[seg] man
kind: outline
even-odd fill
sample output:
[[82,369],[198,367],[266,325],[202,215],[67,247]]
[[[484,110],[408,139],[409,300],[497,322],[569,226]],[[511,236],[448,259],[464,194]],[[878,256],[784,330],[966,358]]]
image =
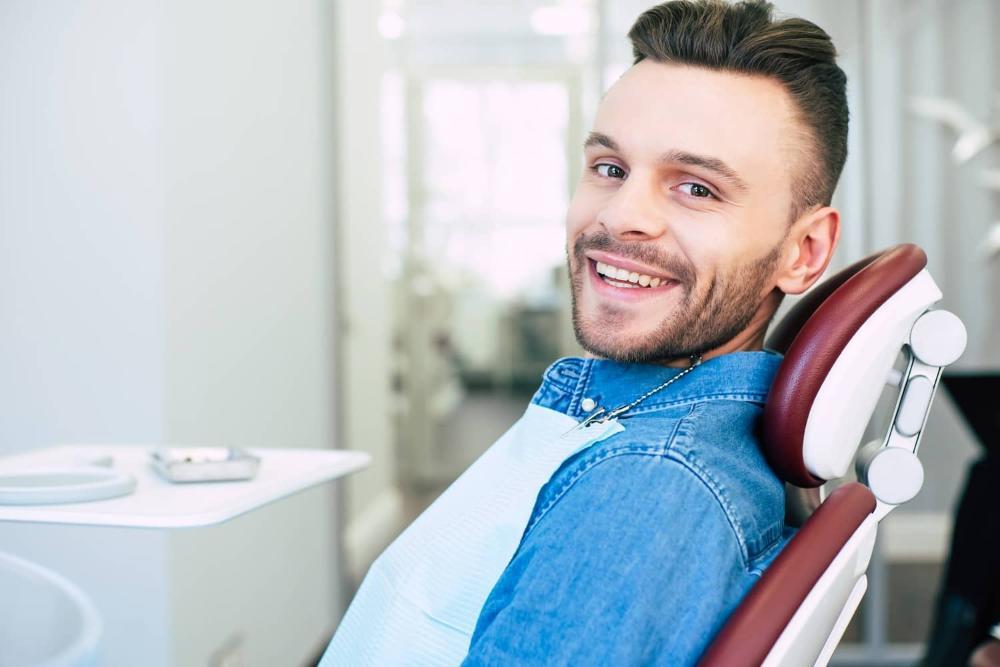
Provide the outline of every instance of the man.
[[326,664],[614,665],[693,664],[783,544],[783,487],[766,465],[755,437],[756,422],[781,357],[762,350],[766,328],[784,294],[800,294],[821,277],[839,239],[839,213],[828,205],[846,155],[847,115],[844,77],[827,34],[800,19],[773,20],[769,4],[708,2],[669,2],[644,12],[630,31],[636,62],[606,93],[585,146],[585,167],[567,216],[567,248],[576,336],[593,358],[560,360],[550,367],[526,414],[375,562],[324,657]]

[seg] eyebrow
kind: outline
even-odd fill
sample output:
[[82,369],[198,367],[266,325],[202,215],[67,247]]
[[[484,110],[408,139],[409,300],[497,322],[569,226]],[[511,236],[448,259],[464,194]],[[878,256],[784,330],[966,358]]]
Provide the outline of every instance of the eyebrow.
[[[747,185],[729,165],[717,158],[674,149],[662,154],[658,161],[662,163],[677,163],[701,168],[713,172],[734,188],[744,192],[749,189]],[[619,145],[610,137],[600,132],[591,132],[583,145],[585,149],[596,146],[602,146],[610,150],[621,152]]]

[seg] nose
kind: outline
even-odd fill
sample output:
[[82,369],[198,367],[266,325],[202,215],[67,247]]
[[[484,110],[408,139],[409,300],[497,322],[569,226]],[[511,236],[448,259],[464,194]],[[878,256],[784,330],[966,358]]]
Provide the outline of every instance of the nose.
[[606,202],[598,217],[598,221],[615,239],[634,241],[657,239],[665,233],[664,206],[656,183],[645,180],[633,172]]

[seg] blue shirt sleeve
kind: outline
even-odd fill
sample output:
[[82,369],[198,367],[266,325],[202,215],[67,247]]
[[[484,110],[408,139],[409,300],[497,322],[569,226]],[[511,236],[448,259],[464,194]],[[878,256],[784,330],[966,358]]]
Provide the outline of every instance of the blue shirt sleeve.
[[531,528],[483,605],[464,665],[693,665],[756,578],[748,573],[736,536],[716,494],[684,463],[666,456],[630,452],[601,459],[575,478],[559,498]]

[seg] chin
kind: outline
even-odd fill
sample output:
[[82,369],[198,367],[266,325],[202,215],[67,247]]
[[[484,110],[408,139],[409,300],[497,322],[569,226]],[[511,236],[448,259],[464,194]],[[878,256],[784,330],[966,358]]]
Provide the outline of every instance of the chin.
[[649,330],[637,325],[629,326],[613,320],[618,318],[597,317],[590,315],[574,321],[574,328],[577,340],[586,351],[596,356],[622,362],[633,363],[649,363],[661,359],[658,355],[663,346],[662,341],[658,341],[655,332],[656,326]]

